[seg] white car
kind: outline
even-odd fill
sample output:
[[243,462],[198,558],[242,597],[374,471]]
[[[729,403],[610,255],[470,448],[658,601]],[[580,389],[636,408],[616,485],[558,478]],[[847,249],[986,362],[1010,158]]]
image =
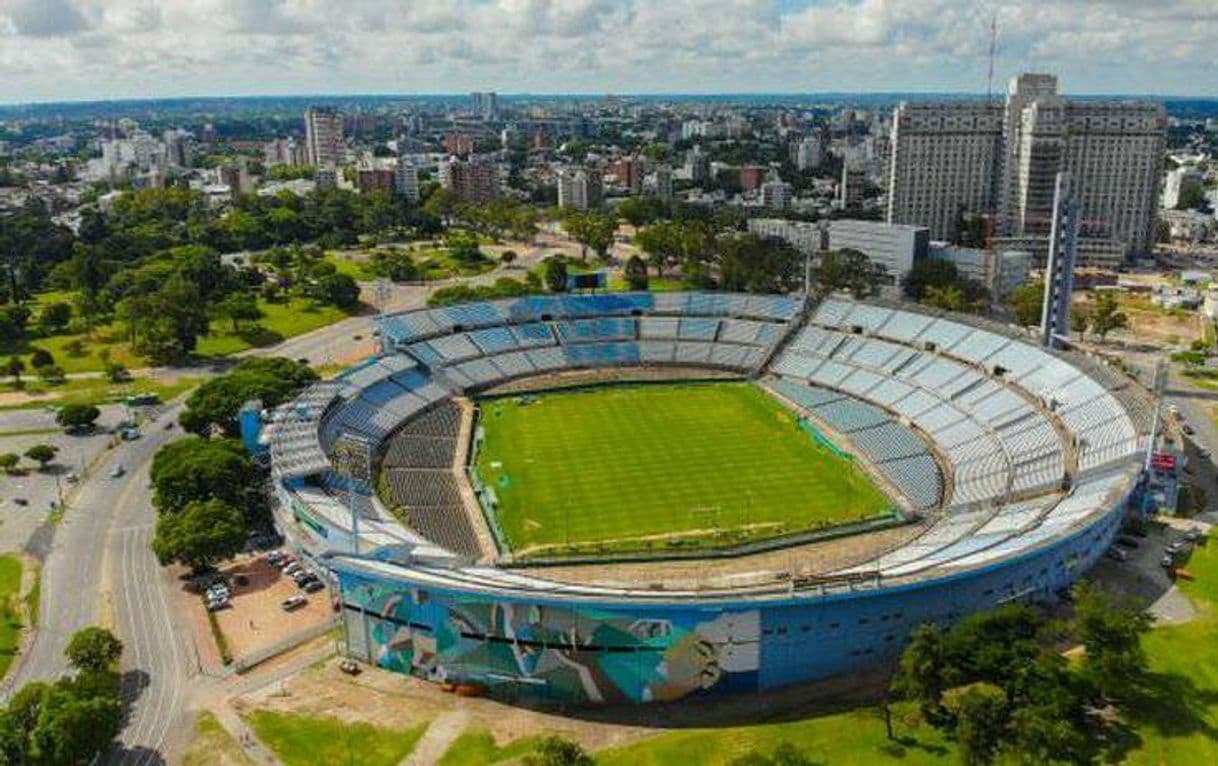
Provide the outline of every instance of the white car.
[[125,475],[125,469],[123,465],[119,464],[109,473],[109,478],[115,479],[119,478]]

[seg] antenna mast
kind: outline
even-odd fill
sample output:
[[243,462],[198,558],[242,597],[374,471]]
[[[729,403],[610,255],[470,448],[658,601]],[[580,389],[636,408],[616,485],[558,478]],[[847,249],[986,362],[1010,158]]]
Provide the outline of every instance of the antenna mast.
[[988,54],[987,97],[987,103],[993,100],[993,92],[992,90],[994,73],[994,66],[996,49],[997,19],[997,8],[992,11],[990,27],[990,34]]

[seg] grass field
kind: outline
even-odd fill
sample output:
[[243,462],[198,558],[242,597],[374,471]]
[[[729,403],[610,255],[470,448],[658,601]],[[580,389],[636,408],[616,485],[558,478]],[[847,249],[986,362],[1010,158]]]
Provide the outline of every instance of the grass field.
[[23,607],[19,594],[21,589],[22,571],[22,560],[14,555],[2,555],[0,559],[0,679],[6,675],[19,650],[21,631],[24,624]]
[[426,729],[426,724],[399,731],[362,722],[348,722],[328,717],[313,717],[269,711],[255,711],[246,718],[261,742],[268,746],[284,766],[327,766],[331,764],[346,763],[374,766],[395,766],[410,754]]
[[684,546],[721,545],[856,520],[883,512],[891,503],[859,469],[815,442],[799,425],[796,416],[751,383],[727,383],[621,386],[482,401],[482,423],[486,436],[476,462],[479,475],[499,496],[499,521],[514,551],[523,555],[585,551],[661,550]]

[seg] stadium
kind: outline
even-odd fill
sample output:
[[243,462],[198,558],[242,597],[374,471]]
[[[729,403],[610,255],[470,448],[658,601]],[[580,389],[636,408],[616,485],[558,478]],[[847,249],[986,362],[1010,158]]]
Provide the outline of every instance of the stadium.
[[950,623],[970,613],[1012,601],[1050,602],[1090,567],[1113,542],[1139,484],[1157,408],[1146,391],[1095,358],[1038,346],[1017,328],[903,304],[724,293],[627,293],[528,297],[390,314],[378,321],[382,354],[268,413],[260,439],[270,455],[279,526],[292,542],[332,575],[338,588],[346,651],[351,657],[467,691],[511,698],[596,703],[668,701],[695,695],[771,689],[864,669],[895,656],[919,623]]

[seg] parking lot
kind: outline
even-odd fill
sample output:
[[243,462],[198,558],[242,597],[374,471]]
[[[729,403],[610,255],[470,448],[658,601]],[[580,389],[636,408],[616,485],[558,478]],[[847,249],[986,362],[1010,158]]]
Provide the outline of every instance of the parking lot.
[[[221,570],[228,585],[229,596],[227,605],[214,611],[216,621],[234,659],[255,654],[286,640],[296,634],[325,622],[333,615],[328,589],[307,593],[290,578],[268,563],[264,554],[243,556],[235,563]],[[201,615],[204,631],[210,632],[203,599],[195,595],[193,612]],[[294,597],[304,597],[304,604],[289,610],[283,607],[284,601]]]
[[[1106,555],[1089,574],[1089,579],[1103,586],[1132,596],[1147,606],[1161,622],[1176,622],[1188,619],[1192,614],[1192,606],[1173,588],[1175,581],[1167,564],[1171,560],[1178,577],[1188,577],[1188,555],[1194,545],[1205,545],[1205,538],[1194,533],[1195,543],[1188,542],[1189,530],[1207,531],[1209,524],[1185,519],[1166,518],[1146,525],[1145,536],[1123,533],[1114,547],[1121,553]],[[1179,553],[1168,554],[1168,547],[1174,545],[1178,547]]]

